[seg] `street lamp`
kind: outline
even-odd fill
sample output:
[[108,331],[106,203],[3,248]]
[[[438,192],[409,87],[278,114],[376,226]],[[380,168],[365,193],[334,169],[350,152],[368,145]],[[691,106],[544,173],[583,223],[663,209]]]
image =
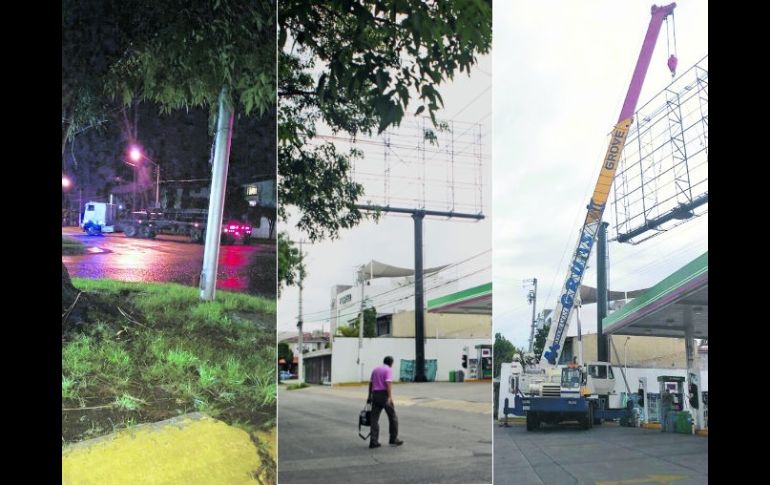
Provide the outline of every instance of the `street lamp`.
[[159,208],[159,188],[160,172],[160,168],[159,164],[143,153],[142,149],[136,145],[132,145],[129,149],[129,159],[134,162],[138,162],[144,159],[150,162],[155,165],[156,169],[156,183],[155,204],[156,208]]
[[[63,198],[64,196],[64,191],[68,192],[74,185],[74,183],[71,178],[65,175],[62,175],[62,182]],[[80,223],[80,216],[82,204],[82,187],[79,187],[78,190],[79,199],[78,200],[78,226]],[[67,220],[69,221],[72,202],[72,194],[68,194],[67,197]]]
[[142,158],[142,153],[141,151],[138,147],[134,146],[130,148],[129,157],[132,161],[137,162],[141,160]]
[[626,373],[627,371],[627,346],[629,341],[631,337],[629,336],[627,336],[627,338],[624,344],[624,369]]

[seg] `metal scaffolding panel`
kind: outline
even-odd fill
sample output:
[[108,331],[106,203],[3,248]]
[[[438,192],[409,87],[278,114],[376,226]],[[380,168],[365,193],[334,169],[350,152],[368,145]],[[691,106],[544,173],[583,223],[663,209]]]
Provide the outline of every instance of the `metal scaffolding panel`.
[[705,56],[642,106],[636,113],[614,184],[615,237],[619,242],[640,243],[707,212],[708,208],[708,56]]

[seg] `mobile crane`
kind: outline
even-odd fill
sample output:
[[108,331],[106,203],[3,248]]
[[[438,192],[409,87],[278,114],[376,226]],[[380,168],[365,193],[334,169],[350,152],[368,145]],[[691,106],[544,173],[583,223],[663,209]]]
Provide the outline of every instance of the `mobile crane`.
[[[660,7],[653,5],[651,9],[651,19],[619,118],[611,133],[610,141],[594,191],[587,208],[587,212],[577,245],[569,265],[565,282],[559,295],[552,323],[539,363],[531,356],[523,356],[511,364],[510,390],[514,395],[514,409],[505,408],[504,413],[527,414],[527,431],[539,428],[541,422],[554,423],[570,420],[578,420],[585,430],[605,419],[620,418],[626,410],[609,410],[607,395],[614,386],[614,378],[610,364],[605,362],[591,362],[585,366],[573,364],[566,366],[558,366],[570,318],[576,305],[582,280],[602,218],[612,184],[633,118],[642,87],[663,21],[672,14],[676,3]],[[677,62],[676,55],[670,55],[667,65],[674,75]]]

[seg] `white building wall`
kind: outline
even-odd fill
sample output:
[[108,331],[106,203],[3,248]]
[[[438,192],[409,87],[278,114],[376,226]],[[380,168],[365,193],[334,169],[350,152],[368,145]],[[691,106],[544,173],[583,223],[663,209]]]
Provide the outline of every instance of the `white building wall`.
[[260,222],[260,227],[252,227],[252,237],[265,239],[269,238],[269,220],[265,217],[261,217]]
[[[363,345],[361,351],[362,365],[357,365],[358,339],[350,337],[335,337],[332,355],[332,384],[351,382],[365,382],[369,380],[372,370],[383,362],[385,356],[390,355],[394,358],[393,375],[395,381],[400,381],[400,360],[415,360],[415,338],[366,338],[362,340]],[[425,339],[425,360],[436,359],[437,363],[436,381],[449,381],[449,371],[461,369],[463,347],[468,347],[472,358],[475,354],[475,346],[481,344],[492,344],[491,339]]]

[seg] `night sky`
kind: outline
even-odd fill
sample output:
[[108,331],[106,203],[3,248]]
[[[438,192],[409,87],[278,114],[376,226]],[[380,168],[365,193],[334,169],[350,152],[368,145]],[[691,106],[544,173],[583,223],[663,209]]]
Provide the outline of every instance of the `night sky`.
[[[210,186],[208,182],[162,183],[173,180],[210,179],[211,171],[209,164],[214,136],[209,132],[209,110],[199,109],[161,114],[157,105],[146,103],[137,108],[137,137],[146,154],[161,166],[161,200],[166,187],[183,187],[190,191]],[[107,200],[111,191],[119,197],[122,191],[124,199],[130,202],[134,168],[124,163],[128,141],[123,129],[120,112],[101,127],[85,131],[68,144],[65,155],[65,172],[73,178],[74,188],[83,190],[83,200]],[[231,149],[225,213],[227,217],[238,217],[246,211],[248,206],[242,196],[241,184],[248,183],[258,177],[275,176],[275,112],[270,112],[262,116],[236,116]],[[139,189],[144,186],[150,202],[154,201],[155,172],[153,164],[147,164],[146,170],[137,170]],[[182,201],[183,208],[207,207],[207,199],[185,197]]]

